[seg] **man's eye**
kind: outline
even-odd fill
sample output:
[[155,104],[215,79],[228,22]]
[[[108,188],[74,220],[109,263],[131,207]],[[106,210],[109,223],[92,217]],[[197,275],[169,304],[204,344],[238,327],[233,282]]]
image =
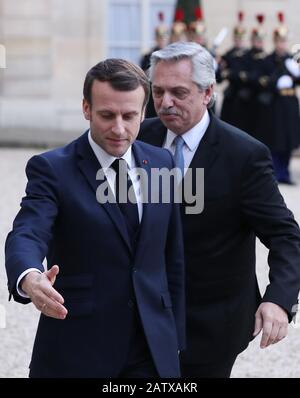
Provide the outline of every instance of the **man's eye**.
[[163,95],[163,91],[159,90],[155,90],[154,89],[153,94],[155,97],[159,97]]
[[100,115],[103,119],[107,119],[108,120],[113,118],[113,115],[111,114],[102,114]]
[[123,119],[124,117],[124,120],[128,121],[133,119],[134,117],[135,116],[131,114],[129,115],[124,115]]
[[179,90],[177,92],[177,90],[173,92],[174,96],[178,98],[179,99],[184,99],[188,94],[188,92]]

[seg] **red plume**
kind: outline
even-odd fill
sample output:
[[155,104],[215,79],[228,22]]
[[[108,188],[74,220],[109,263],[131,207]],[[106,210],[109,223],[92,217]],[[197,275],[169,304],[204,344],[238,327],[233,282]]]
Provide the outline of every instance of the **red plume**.
[[195,16],[196,20],[200,20],[200,22],[203,18],[203,13],[201,7],[196,7],[195,10]]
[[239,22],[242,22],[244,19],[244,12],[240,11],[238,14],[238,18]]
[[182,22],[184,18],[184,13],[182,9],[178,8],[179,9],[176,9],[175,17],[175,21],[180,22]]
[[259,24],[262,24],[263,23],[265,18],[263,14],[259,14],[255,16],[257,17],[256,18]]
[[278,15],[278,19],[280,23],[284,23],[284,16],[283,12],[278,12],[277,17]]

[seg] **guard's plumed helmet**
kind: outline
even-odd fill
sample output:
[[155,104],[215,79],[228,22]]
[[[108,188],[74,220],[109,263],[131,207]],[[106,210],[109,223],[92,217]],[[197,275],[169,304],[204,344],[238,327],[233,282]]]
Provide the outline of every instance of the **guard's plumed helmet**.
[[273,37],[274,41],[281,40],[286,40],[288,37],[288,29],[284,22],[284,16],[283,12],[278,12],[277,16],[279,24],[274,30],[273,35]]

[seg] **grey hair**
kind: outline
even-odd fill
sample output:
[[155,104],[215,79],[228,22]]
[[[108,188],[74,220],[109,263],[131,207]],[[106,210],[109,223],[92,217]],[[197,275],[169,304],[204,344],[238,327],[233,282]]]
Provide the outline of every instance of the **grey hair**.
[[[171,62],[177,62],[188,58],[192,64],[193,74],[192,78],[194,83],[197,84],[200,90],[205,90],[216,83],[215,70],[215,62],[213,57],[205,48],[198,44],[193,42],[175,42],[158,51],[153,52],[150,59],[149,77],[152,83],[154,73],[154,69],[157,64],[162,61]],[[213,91],[212,97],[207,107],[212,107],[215,102],[216,95]]]

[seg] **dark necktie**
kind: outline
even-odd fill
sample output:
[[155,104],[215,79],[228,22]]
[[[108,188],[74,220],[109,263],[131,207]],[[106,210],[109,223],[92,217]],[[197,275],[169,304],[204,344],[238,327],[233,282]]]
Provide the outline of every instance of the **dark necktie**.
[[[126,161],[121,158],[116,160],[112,163],[111,168],[116,172],[116,176],[115,191],[116,201],[124,217],[132,243],[134,243],[139,226],[138,208],[135,195],[133,195],[134,191],[133,189],[132,182],[128,173],[128,169]],[[131,198],[135,200],[135,203],[131,202],[128,196],[129,190],[132,192],[133,197]]]

